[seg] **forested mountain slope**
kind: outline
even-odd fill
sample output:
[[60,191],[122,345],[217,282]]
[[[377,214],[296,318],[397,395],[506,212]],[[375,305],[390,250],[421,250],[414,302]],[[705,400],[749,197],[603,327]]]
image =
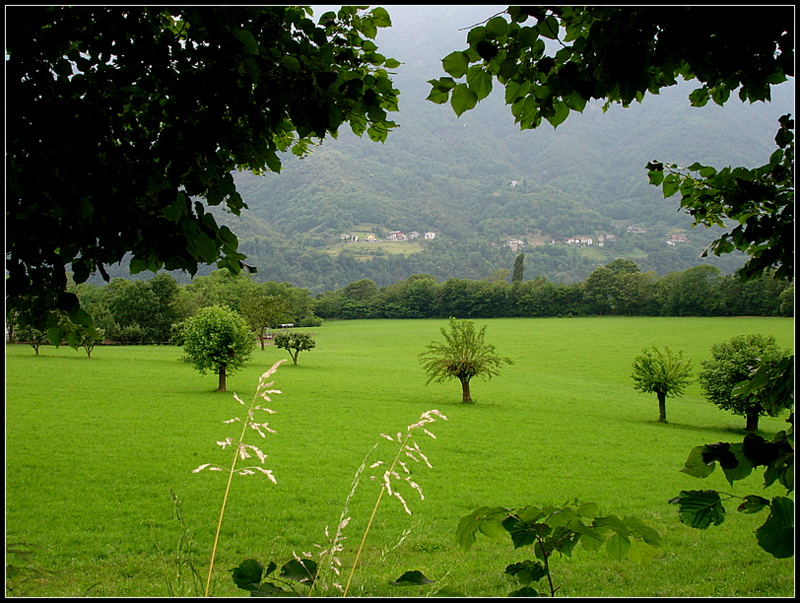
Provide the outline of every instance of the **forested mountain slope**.
[[[729,273],[743,263],[741,257],[701,259],[697,256],[716,234],[704,228],[691,229],[691,218],[679,211],[678,197],[664,200],[659,190],[649,185],[644,164],[655,159],[687,165],[696,161],[716,166],[763,164],[773,150],[778,116],[793,111],[794,81],[775,89],[771,104],[744,105],[734,98],[724,107],[691,108],[687,98],[692,84],[682,84],[626,109],[615,105],[604,114],[599,104],[589,105],[582,115],[574,114],[555,131],[548,123],[535,131],[519,132],[498,88],[475,109],[458,118],[450,108],[426,101],[429,79],[442,76],[440,58],[465,46],[466,28],[499,12],[503,7],[451,6],[390,6],[393,27],[378,34],[379,51],[403,62],[394,80],[400,91],[400,112],[393,117],[399,126],[383,145],[342,131],[338,140],[328,140],[304,159],[287,156],[281,174],[236,174],[237,186],[250,209],[239,218],[218,214],[239,235],[242,249],[259,269],[258,279],[290,282],[317,291],[339,287],[365,277],[383,286],[417,273],[429,273],[438,278],[485,278],[498,269],[510,269],[517,251],[503,245],[510,237],[526,241],[526,279],[540,275],[557,282],[583,281],[594,268],[618,257],[634,259],[643,270],[654,270],[661,275],[709,261]],[[436,239],[422,243],[370,246],[341,244],[339,235],[371,231],[380,237],[391,231],[436,232]],[[580,248],[563,244],[567,237],[593,238],[593,245]],[[615,237],[601,248],[596,243],[601,233]],[[647,230],[637,234],[628,233],[629,225]],[[680,242],[667,244],[668,235]]]

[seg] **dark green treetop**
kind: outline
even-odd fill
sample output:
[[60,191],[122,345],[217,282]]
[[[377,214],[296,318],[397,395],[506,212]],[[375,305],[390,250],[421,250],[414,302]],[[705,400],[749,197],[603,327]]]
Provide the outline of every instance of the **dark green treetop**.
[[7,301],[23,318],[51,328],[57,308],[88,329],[93,323],[74,295],[66,292],[68,265],[77,284],[130,255],[131,272],[183,269],[194,274],[199,264],[215,263],[236,273],[246,266],[235,235],[225,226],[218,225],[206,206],[222,206],[236,215],[246,206],[235,187],[231,172],[236,169],[280,171],[283,151],[302,156],[314,142],[333,135],[347,122],[355,133],[381,142],[395,125],[386,114],[397,109],[398,94],[387,72],[400,64],[379,54],[374,40],[378,28],[390,26],[389,14],[381,7],[366,11],[351,7],[324,14],[315,25],[309,8],[280,6],[172,7],[29,6],[8,8],[6,46],[7,146]]

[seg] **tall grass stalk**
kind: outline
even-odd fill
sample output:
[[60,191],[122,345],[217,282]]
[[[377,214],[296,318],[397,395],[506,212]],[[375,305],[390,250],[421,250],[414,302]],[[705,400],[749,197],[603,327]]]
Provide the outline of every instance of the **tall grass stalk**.
[[[248,448],[255,453],[263,465],[266,455],[257,447],[252,445],[244,444],[244,437],[248,427],[258,432],[262,439],[266,437],[264,430],[274,434],[276,432],[269,428],[267,423],[257,423],[254,419],[254,410],[261,410],[270,413],[276,412],[256,404],[259,398],[270,401],[269,394],[280,394],[279,390],[269,389],[274,382],[266,383],[266,379],[270,377],[284,360],[279,360],[260,377],[258,386],[247,412],[247,420],[236,417],[223,423],[242,422],[242,429],[238,440],[235,446],[230,468],[222,503],[210,560],[204,593],[204,597],[208,597],[216,553],[223,520],[232,480],[234,474],[245,475],[253,474],[255,469],[263,473],[274,483],[278,483],[271,471],[257,466],[236,469],[237,461],[247,459],[253,456],[248,452]],[[212,471],[223,471],[227,469],[216,465],[208,463],[194,469],[193,474],[207,468]],[[230,437],[216,443],[223,448],[233,444]],[[241,405],[245,404],[234,392],[234,397]]]
[[[322,573],[326,569],[328,575],[333,574],[340,575],[339,567],[341,562],[337,554],[343,550],[342,542],[347,538],[341,534],[350,521],[349,506],[360,482],[361,475],[367,466],[367,460],[378,446],[377,442],[367,454],[358,468],[351,483],[351,488],[343,507],[334,537],[330,539],[327,526],[324,533],[329,539],[329,547],[320,553],[320,571],[311,586],[308,596],[311,597],[318,583],[322,583],[323,588],[328,588]],[[341,591],[342,587],[336,581],[331,583]]]
[[[390,441],[398,443],[398,449],[392,462],[383,473],[383,481],[376,501],[365,529],[353,563],[342,595],[346,597],[363,550],[367,537],[384,494],[385,493],[398,498],[407,514],[412,514],[405,500],[397,489],[392,487],[392,480],[404,481],[420,495],[421,500],[425,500],[420,486],[410,479],[411,472],[401,457],[405,456],[416,462],[423,461],[428,467],[432,466],[415,441],[410,445],[415,430],[420,429],[431,438],[436,439],[435,435],[423,426],[435,422],[437,417],[447,420],[445,416],[437,410],[431,410],[422,413],[418,422],[408,426],[405,435],[399,432],[395,438],[385,434],[379,434]],[[402,477],[398,474],[396,469],[399,464],[406,475]],[[378,461],[369,467],[374,468],[386,464],[382,461]]]

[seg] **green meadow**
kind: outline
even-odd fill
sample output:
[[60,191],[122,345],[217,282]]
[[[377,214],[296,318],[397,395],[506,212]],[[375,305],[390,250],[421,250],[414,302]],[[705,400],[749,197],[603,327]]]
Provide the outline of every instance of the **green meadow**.
[[[713,344],[747,332],[774,335],[781,346],[793,348],[794,324],[791,318],[606,318],[475,320],[477,326],[488,324],[486,340],[515,362],[492,381],[472,380],[475,405],[461,406],[459,382],[426,385],[417,357],[447,320],[330,321],[312,330],[318,347],[300,354],[297,367],[280,348],[256,349],[249,367],[229,377],[229,393],[215,393],[216,376],[199,374],[182,361],[179,347],[97,347],[91,357],[67,348],[6,346],[6,542],[32,552],[24,564],[31,579],[18,583],[18,593],[34,596],[158,596],[202,594],[191,580],[191,567],[205,578],[227,476],[220,472],[191,472],[202,463],[230,464],[231,454],[215,442],[238,437],[241,425],[222,422],[245,413],[232,392],[249,404],[261,374],[279,359],[288,359],[276,372],[269,421],[276,434],[247,433],[245,441],[269,454],[264,467],[273,470],[277,485],[261,474],[234,477],[219,544],[212,590],[215,596],[247,596],[232,583],[229,570],[247,558],[282,563],[326,545],[325,527],[334,532],[357,469],[376,443],[367,463],[392,459],[397,447],[380,435],[402,432],[426,410],[437,409],[448,418],[427,426],[437,439],[422,436],[415,439],[433,467],[410,463],[425,500],[409,488],[402,493],[412,513],[408,515],[397,500],[383,497],[349,593],[358,596],[425,596],[445,589],[469,596],[503,596],[519,587],[502,571],[510,563],[534,557],[531,546],[514,551],[510,541],[481,538],[468,553],[458,549],[453,535],[460,518],[482,505],[562,504],[573,499],[595,502],[606,515],[637,516],[659,531],[665,542],[649,566],[613,561],[604,553],[576,549],[571,557],[554,558],[551,569],[561,597],[793,596],[794,559],[776,560],[757,546],[753,532],[766,516],[738,514],[731,500],[725,523],[702,531],[683,526],[669,500],[683,490],[715,489],[736,494],[781,495],[779,486],[764,492],[760,473],[730,487],[719,469],[703,481],[679,472],[693,445],[742,439],[744,420],[707,403],[694,382],[683,397],[666,401],[668,424],[658,424],[656,397],[633,390],[630,374],[633,357],[648,345],[668,345],[692,359],[695,376]],[[367,468],[350,502],[341,562],[349,569],[380,488]],[[405,570],[419,570],[436,582],[415,588],[390,586]],[[761,419],[761,434],[767,437],[786,427],[785,417]],[[183,521],[178,521],[172,493],[179,499]]]

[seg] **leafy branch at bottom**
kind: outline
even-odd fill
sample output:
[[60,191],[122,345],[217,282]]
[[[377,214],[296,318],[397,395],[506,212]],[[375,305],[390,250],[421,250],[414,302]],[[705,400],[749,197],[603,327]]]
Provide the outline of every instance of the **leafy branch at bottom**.
[[662,541],[658,533],[636,518],[621,519],[615,516],[600,516],[596,503],[580,503],[576,500],[561,507],[531,505],[520,509],[510,509],[502,507],[480,507],[460,520],[456,533],[457,541],[463,550],[468,550],[475,544],[478,532],[497,540],[509,535],[515,549],[533,544],[536,561],[526,560],[506,566],[505,572],[523,584],[522,588],[513,592],[508,596],[538,596],[542,594],[529,584],[546,578],[550,596],[554,596],[559,588],[554,585],[550,562],[554,553],[570,556],[579,542],[589,551],[596,551],[604,546],[611,557],[619,561],[626,559],[636,562],[645,563],[651,561]]

